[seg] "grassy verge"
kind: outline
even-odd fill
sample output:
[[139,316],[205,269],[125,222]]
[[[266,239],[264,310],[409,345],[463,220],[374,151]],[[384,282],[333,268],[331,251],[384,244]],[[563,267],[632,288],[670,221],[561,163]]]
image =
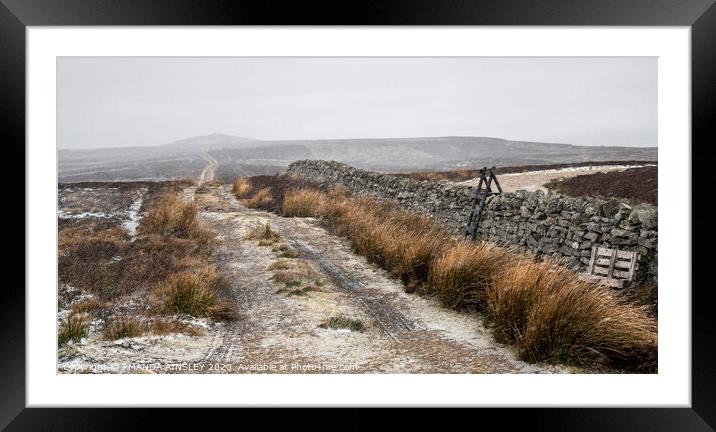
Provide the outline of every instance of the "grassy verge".
[[[513,250],[486,243],[467,242],[456,238],[426,218],[400,210],[395,205],[366,198],[353,198],[341,193],[313,190],[308,193],[305,186],[287,187],[285,179],[280,182],[284,198],[283,205],[276,206],[282,214],[290,216],[308,215],[318,217],[329,230],[350,240],[354,250],[392,273],[404,283],[407,291],[435,296],[446,307],[458,310],[482,312],[497,340],[515,345],[521,358],[530,362],[546,362],[580,365],[599,365],[630,370],[652,372],[656,370],[657,337],[655,320],[642,308],[626,302],[608,289],[583,282],[574,273],[554,262],[534,262]],[[276,193],[267,185],[270,194]]]

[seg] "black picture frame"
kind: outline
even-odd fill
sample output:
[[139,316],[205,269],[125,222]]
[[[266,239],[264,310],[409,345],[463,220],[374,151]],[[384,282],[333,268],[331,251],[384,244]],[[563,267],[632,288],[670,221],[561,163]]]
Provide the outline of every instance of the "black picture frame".
[[[282,5],[271,2],[218,0],[131,1],[89,0],[0,0],[0,117],[3,149],[15,153],[7,160],[24,161],[15,178],[25,178],[25,31],[27,26],[170,25],[521,25],[612,26],[691,26],[692,72],[692,157],[716,141],[712,126],[716,101],[716,9],[712,0],[653,0],[451,1],[376,0],[357,2],[288,2]],[[472,427],[486,426],[496,421],[505,428],[594,431],[598,430],[709,431],[716,425],[716,321],[712,319],[711,286],[692,284],[692,408],[519,409],[517,415],[500,409],[482,409],[467,414]],[[150,428],[154,410],[141,409],[25,408],[25,280],[23,272],[22,283],[4,283],[0,305],[0,429],[11,431],[42,430],[129,430]],[[204,425],[236,416],[230,409],[204,414],[191,410],[171,409],[158,412],[167,421],[187,425],[198,417]],[[16,184],[3,188],[7,201],[16,209],[7,223],[25,226],[25,191]],[[382,424],[403,429],[437,417],[432,411],[414,409]],[[334,410],[351,429],[363,429],[372,425],[374,420],[354,409]],[[271,417],[271,427],[282,421],[294,424],[306,419],[316,424],[315,413],[296,413],[275,417],[262,412],[258,416]],[[709,256],[692,252],[692,268],[698,269]],[[10,255],[20,261],[16,246]],[[6,272],[20,267],[7,265]],[[19,210],[23,202],[22,220]]]

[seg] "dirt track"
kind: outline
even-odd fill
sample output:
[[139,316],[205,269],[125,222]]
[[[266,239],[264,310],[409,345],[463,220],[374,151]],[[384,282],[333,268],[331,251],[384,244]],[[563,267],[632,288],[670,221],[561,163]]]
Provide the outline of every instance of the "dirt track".
[[200,186],[206,182],[214,181],[214,175],[216,170],[219,165],[219,163],[216,159],[211,156],[207,154],[202,154],[202,158],[206,160],[208,164],[203,170],[200,175],[197,183]]
[[[196,199],[203,220],[217,232],[222,242],[218,253],[220,267],[231,279],[241,318],[217,336],[202,361],[227,364],[233,372],[240,372],[252,365],[275,365],[278,372],[309,372],[318,365],[329,365],[344,373],[386,372],[439,373],[528,373],[565,372],[564,368],[529,365],[517,360],[509,348],[496,345],[477,317],[446,310],[431,300],[404,293],[401,284],[351,251],[347,242],[331,235],[310,218],[283,218],[271,213],[247,209],[237,202],[227,187],[212,187],[205,193],[196,193]],[[299,259],[309,262],[325,276],[328,282],[317,291],[301,296],[288,296],[280,293],[268,267],[277,260],[277,253],[244,237],[253,229],[268,223],[299,253]],[[353,317],[368,324],[364,332],[319,328],[320,323],[337,314]]]

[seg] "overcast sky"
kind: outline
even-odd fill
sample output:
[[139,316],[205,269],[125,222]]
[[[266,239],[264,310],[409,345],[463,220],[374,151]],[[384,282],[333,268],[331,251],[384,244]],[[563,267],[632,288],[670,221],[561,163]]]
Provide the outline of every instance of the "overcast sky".
[[581,145],[657,146],[657,58],[112,58],[61,58],[57,59],[57,127],[59,148],[94,148],[161,144],[194,136],[218,133],[261,139],[365,138],[439,136],[486,136],[518,140],[567,143]]

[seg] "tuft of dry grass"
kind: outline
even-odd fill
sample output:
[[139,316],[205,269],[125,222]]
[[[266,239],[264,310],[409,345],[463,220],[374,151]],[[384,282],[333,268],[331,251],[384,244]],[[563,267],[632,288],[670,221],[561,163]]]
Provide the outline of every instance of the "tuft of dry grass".
[[365,325],[361,320],[349,318],[341,315],[331,317],[325,322],[318,326],[322,328],[339,329],[347,329],[353,331],[363,332],[365,329]]
[[443,306],[453,309],[463,309],[468,308],[482,310],[486,306],[487,294],[488,289],[492,286],[494,277],[501,271],[511,258],[510,251],[486,242],[476,244],[464,241],[456,244],[448,249],[436,259],[430,269],[429,283]]
[[193,203],[184,202],[181,196],[177,194],[170,194],[159,198],[157,204],[151,207],[147,213],[142,219],[138,230],[143,234],[154,234],[162,236],[175,236],[181,238],[190,238],[190,234],[195,228],[197,224],[196,215],[196,209]]
[[143,335],[146,331],[146,326],[135,317],[122,317],[109,323],[104,327],[103,334],[104,338],[108,340],[115,340],[125,338],[130,338]]
[[58,331],[58,346],[62,346],[71,341],[76,342],[80,342],[82,338],[87,336],[89,328],[89,319],[86,314],[70,313],[65,322],[63,322]]
[[290,191],[285,194],[282,209],[282,215],[288,217],[319,217],[322,213],[322,208],[326,203],[327,198],[325,193],[319,191],[308,189],[299,189]]
[[300,255],[300,253],[286,244],[282,244],[272,250],[279,253],[279,257],[284,258],[298,258]]
[[235,306],[229,300],[223,299],[221,295],[227,288],[227,283],[213,267],[208,266],[203,268],[197,268],[173,275],[158,289],[163,303],[163,309],[166,313],[187,314],[192,316],[228,320],[236,318]]
[[527,325],[524,334],[518,341],[519,356],[527,361],[542,361],[580,365],[602,363],[617,367],[655,372],[657,361],[657,340],[656,321],[648,316],[644,309],[624,302],[616,297],[609,289],[593,285],[573,277],[568,270],[558,270],[556,289],[548,293],[540,292],[527,317]]
[[272,194],[270,188],[266,187],[259,190],[252,196],[244,201],[245,205],[250,208],[256,208],[263,209],[267,207],[271,207],[273,205],[274,199]]
[[197,219],[197,210],[195,204],[185,202],[180,194],[176,194],[166,195],[159,199],[157,204],[151,207],[147,213],[142,219],[139,226],[139,232],[144,235],[156,235],[164,237],[174,237],[182,239],[189,239],[193,240],[201,247],[208,245],[213,237],[212,233],[200,225]]
[[282,285],[277,292],[280,293],[288,293],[289,296],[294,295],[304,295],[309,292],[314,291],[319,291],[321,286],[325,284],[324,276],[309,262],[299,259],[283,259],[275,262],[269,267],[273,274],[271,280]]
[[564,281],[565,269],[552,262],[541,262],[525,259],[519,259],[509,264],[493,281],[492,285],[487,292],[487,317],[493,330],[495,339],[504,343],[517,343],[523,338],[527,328],[529,315],[538,299],[542,296],[549,296],[558,289]]
[[270,270],[285,270],[290,269],[293,265],[290,261],[290,260],[285,259],[282,259],[275,261],[267,268]]
[[237,199],[242,199],[247,198],[253,190],[252,186],[249,180],[243,177],[239,177],[234,181],[233,185],[232,190]]
[[398,260],[395,271],[404,284],[418,284],[425,280],[429,279],[430,270],[435,260],[451,243],[446,237],[445,233],[439,230],[427,228],[424,232],[424,236],[415,236],[414,233],[405,233],[397,239],[400,246]]
[[277,232],[273,230],[270,223],[266,223],[253,229],[249,232],[245,238],[249,240],[259,240],[259,246],[267,246],[272,245],[282,239],[281,235]]
[[577,278],[573,272],[553,262],[539,262],[520,260],[506,267],[495,279],[488,291],[487,317],[498,341],[517,345],[520,357],[529,362],[543,361],[548,362],[581,365],[602,363],[612,366],[638,370],[654,370],[656,366],[657,334],[655,321],[647,315],[645,310],[620,300],[607,288],[594,285]]

